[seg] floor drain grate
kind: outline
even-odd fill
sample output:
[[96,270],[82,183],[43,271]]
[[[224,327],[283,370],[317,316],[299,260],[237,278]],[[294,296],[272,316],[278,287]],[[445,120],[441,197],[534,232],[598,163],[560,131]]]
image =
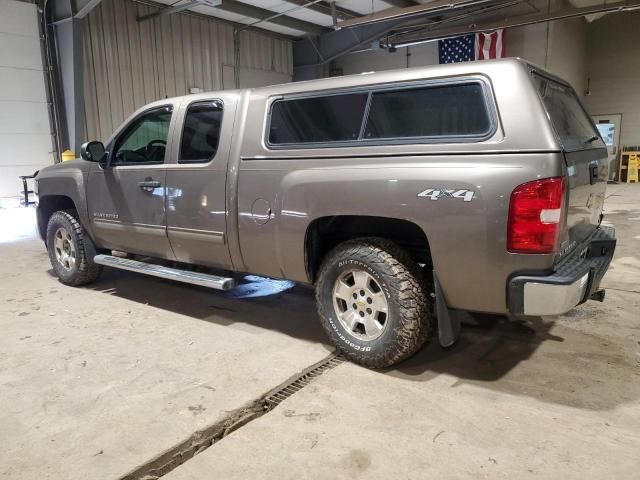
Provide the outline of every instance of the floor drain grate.
[[120,480],[155,480],[167,474],[194,456],[202,452],[231,433],[274,409],[283,401],[303,388],[315,379],[344,361],[341,357],[332,353],[330,356],[311,366],[283,383],[246,407],[233,411],[229,415],[219,422],[191,435],[186,441],[182,442],[121,478]]
[[276,407],[284,400],[306,386],[314,379],[343,362],[342,358],[334,355],[330,358],[326,359],[304,371],[303,373],[291,379],[283,386],[269,393],[264,397],[263,404],[263,408],[270,410]]

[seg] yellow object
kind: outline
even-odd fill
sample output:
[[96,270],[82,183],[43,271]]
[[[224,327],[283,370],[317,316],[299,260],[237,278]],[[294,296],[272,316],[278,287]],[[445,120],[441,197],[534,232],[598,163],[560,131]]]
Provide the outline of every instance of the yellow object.
[[638,183],[638,179],[639,155],[634,153],[630,155],[629,154],[627,179],[627,183],[633,182]]
[[632,183],[630,182],[639,183],[639,175],[638,170],[640,167],[640,151],[622,151],[620,156],[618,180],[621,182]]
[[71,160],[73,160],[77,157],[76,156],[74,152],[70,150],[65,150],[61,155],[62,160],[63,162]]

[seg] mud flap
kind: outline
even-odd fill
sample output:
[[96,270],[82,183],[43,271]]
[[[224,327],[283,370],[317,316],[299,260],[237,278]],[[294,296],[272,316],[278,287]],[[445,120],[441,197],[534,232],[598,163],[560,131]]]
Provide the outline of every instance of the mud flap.
[[455,315],[451,315],[443,294],[442,290],[435,272],[433,274],[436,305],[436,312],[438,328],[438,334],[439,342],[442,347],[448,347],[453,345],[458,340],[460,332],[461,324],[459,316]]

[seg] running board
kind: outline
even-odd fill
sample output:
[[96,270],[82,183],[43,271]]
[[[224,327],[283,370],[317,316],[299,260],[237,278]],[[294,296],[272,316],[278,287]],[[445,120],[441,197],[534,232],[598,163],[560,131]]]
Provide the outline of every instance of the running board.
[[235,282],[233,278],[224,277],[208,274],[179,269],[112,256],[99,254],[94,257],[94,262],[98,264],[162,278],[197,285],[224,291],[229,290],[235,287]]

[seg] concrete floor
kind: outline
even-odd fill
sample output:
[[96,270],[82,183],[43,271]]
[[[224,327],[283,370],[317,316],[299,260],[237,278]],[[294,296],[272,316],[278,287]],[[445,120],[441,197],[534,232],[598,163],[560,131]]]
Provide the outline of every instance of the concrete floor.
[[[614,262],[603,284],[608,289],[605,304],[590,302],[560,317],[536,318],[521,324],[489,316],[477,327],[465,326],[459,345],[445,351],[434,344],[394,369],[376,373],[345,362],[329,371],[265,415],[245,425],[163,477],[170,480],[220,478],[558,478],[566,479],[637,478],[640,462],[640,185],[609,185],[605,219],[616,226],[619,242]],[[0,452],[0,477],[27,479],[116,479],[244,406],[330,353],[316,319],[310,292],[297,287],[263,298],[249,287],[239,298],[124,272],[109,271],[91,288],[66,288],[53,277],[41,242],[35,238],[29,221],[15,222],[17,232],[0,234],[0,428],[5,447]]]

